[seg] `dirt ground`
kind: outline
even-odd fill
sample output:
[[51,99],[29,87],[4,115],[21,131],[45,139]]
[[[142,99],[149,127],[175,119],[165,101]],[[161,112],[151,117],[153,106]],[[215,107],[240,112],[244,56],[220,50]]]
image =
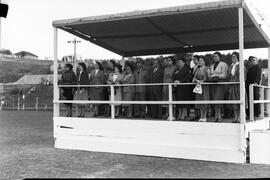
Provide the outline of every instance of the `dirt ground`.
[[71,150],[54,149],[53,144],[53,136],[52,132],[53,128],[52,116],[52,112],[14,111],[0,111],[0,179],[14,179],[33,178],[125,178],[181,178],[263,178],[270,177],[270,165],[241,164],[221,163],[180,159],[164,158],[152,157],[129,155],[106,153]]

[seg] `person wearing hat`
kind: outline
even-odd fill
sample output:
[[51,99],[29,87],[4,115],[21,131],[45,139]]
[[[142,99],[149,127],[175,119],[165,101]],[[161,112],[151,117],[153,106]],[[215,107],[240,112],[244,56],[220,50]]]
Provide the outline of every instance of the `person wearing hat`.
[[[105,84],[105,80],[104,76],[103,67],[100,62],[97,62],[97,60],[94,66],[95,69],[91,72],[90,77],[90,85],[103,85]],[[92,100],[104,100],[103,89],[105,87],[100,87],[96,86],[98,87],[91,87],[90,92],[91,101]],[[102,115],[101,112],[101,105],[99,104],[94,104],[94,117]]]
[[[107,67],[104,70],[104,75],[105,81],[108,81],[109,78],[111,73],[114,73],[115,62],[116,64],[115,60],[111,59],[111,61],[110,59],[105,67]],[[110,87],[108,86],[103,88],[104,92],[103,91],[104,96],[104,100],[109,100],[110,98]],[[111,110],[110,109],[110,105],[106,104],[103,104],[104,108],[104,115],[105,117],[109,117],[110,115]]]
[[[78,64],[77,82],[78,85],[87,85],[89,84],[89,80],[87,71],[87,67],[86,67],[85,63],[81,62],[79,63]],[[88,87],[79,87],[75,93],[74,98],[76,100],[88,100],[88,95],[87,90],[88,92]],[[79,113],[76,115],[79,117],[84,117],[85,115],[85,104],[78,104],[77,107],[77,111],[75,112]]]
[[[109,84],[117,85],[122,84],[124,78],[122,74],[122,65],[118,64],[120,63],[115,63],[114,66],[114,73],[111,73],[107,82]],[[114,100],[117,101],[122,101],[122,87],[120,86],[121,87],[114,86]],[[115,104],[115,117],[119,117],[121,114],[121,104]],[[110,99],[112,98],[111,96]]]
[[[125,65],[126,69],[125,67],[126,72],[124,76],[123,83],[124,84],[135,84],[135,80],[136,81],[134,73],[133,73],[135,68],[131,62],[127,61],[126,61]],[[132,101],[134,100],[135,88],[134,86],[124,86],[123,89],[123,100],[126,101]],[[121,106],[124,108],[124,112],[127,117],[130,118],[132,117],[132,111],[133,105],[131,104],[125,104]]]
[[[170,57],[166,57],[167,61],[167,65],[165,69],[164,70],[164,78],[163,82],[166,83],[173,83],[174,80],[173,77],[177,67],[175,65],[175,58],[172,56],[168,56]],[[163,100],[168,101],[169,99],[169,92],[168,85],[165,85],[163,88]],[[169,116],[169,112],[167,107],[166,110],[164,117],[163,115],[164,120],[165,118],[166,120]]]
[[[71,64],[67,63],[64,67],[65,68],[63,73],[62,74],[61,79],[61,83],[59,84],[66,85],[75,85],[76,83],[76,76],[73,70],[72,71],[73,67]],[[73,100],[73,88],[71,87],[64,87],[63,90],[63,95],[65,98],[65,100]],[[72,104],[70,103],[65,103],[67,110],[66,108],[67,113],[66,117],[72,117]]]
[[[139,58],[137,58],[137,69],[135,72],[135,83],[138,84],[146,84],[147,82],[147,71],[145,70],[144,63],[143,59]],[[145,101],[146,99],[146,88],[145,86],[137,85],[135,89],[135,100],[138,101]],[[145,118],[146,116],[146,105],[144,104],[138,104],[134,105],[134,116],[137,117]]]
[[[158,59],[155,59],[153,63],[153,68],[150,72],[150,83],[163,83],[163,75],[164,71]],[[151,101],[162,101],[162,95],[163,97],[162,90],[163,86],[161,85],[152,85],[154,86],[150,86],[150,95]],[[151,104],[150,107],[151,118],[162,118],[162,106],[159,104]]]

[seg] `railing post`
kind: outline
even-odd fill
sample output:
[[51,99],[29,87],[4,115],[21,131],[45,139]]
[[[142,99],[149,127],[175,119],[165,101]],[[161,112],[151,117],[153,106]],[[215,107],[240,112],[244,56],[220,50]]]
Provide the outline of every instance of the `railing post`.
[[20,108],[20,97],[18,97],[17,105],[17,109],[19,112]]
[[[266,103],[266,112],[268,118],[270,115],[270,103]],[[270,91],[269,86],[270,86],[270,85],[267,86],[269,87],[264,90],[266,90],[266,95],[265,99],[268,100],[270,99],[270,94],[269,96]],[[269,79],[269,76],[268,77]]]
[[[270,84],[270,47],[268,47],[268,66],[267,77],[268,81],[267,86],[268,86],[266,94],[266,100],[270,100],[270,88],[269,90]],[[267,103],[266,106],[266,111],[268,118],[270,115],[270,103]]]
[[115,107],[114,100],[115,102],[114,90],[114,86],[112,85],[110,85],[110,89],[111,101],[111,119],[115,119]]
[[3,106],[2,101],[3,101],[3,97],[1,95],[0,102],[0,110],[3,110]]
[[[53,90],[53,100],[56,101],[60,100],[59,99],[59,95],[58,78],[58,53],[57,55],[58,47],[58,32],[57,28],[54,27],[54,62],[53,75],[54,79]],[[59,117],[60,111],[60,104],[55,102],[54,102],[54,106],[53,111],[54,117]]]
[[172,102],[173,100],[172,89],[172,85],[170,84],[168,84],[169,89],[168,93],[169,91],[169,104],[170,102],[169,107],[169,121],[173,121],[173,106]]
[[250,84],[249,87],[249,107],[250,121],[254,121],[254,84]]
[[[260,103],[260,108],[261,112],[260,117],[263,118],[264,118],[264,107],[265,103]],[[264,100],[264,87],[260,87],[260,100]]]
[[38,95],[36,98],[36,102],[35,107],[36,111],[38,111],[38,98],[39,100]]

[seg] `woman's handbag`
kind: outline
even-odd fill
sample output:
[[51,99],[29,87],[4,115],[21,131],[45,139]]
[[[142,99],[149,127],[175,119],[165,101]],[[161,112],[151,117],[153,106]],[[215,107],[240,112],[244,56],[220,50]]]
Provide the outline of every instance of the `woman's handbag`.
[[200,83],[197,83],[197,84],[193,90],[193,92],[198,94],[202,94],[202,87]]

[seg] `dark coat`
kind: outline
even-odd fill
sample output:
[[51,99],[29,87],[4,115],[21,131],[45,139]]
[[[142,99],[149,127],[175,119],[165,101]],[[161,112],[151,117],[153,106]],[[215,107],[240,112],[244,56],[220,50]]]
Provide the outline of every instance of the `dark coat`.
[[[89,79],[87,71],[82,71],[82,73],[81,74],[77,74],[77,84],[80,85],[89,85]],[[82,87],[84,88],[80,88],[83,89],[89,89],[86,87]]]
[[[105,76],[103,71],[101,70],[98,71],[97,74],[95,74],[96,70],[93,70],[90,74],[90,84],[93,85],[101,85],[105,84]],[[90,90],[89,95],[90,93],[91,100],[103,100],[104,96],[103,91],[104,87],[91,87]]]
[[[140,69],[142,70],[137,70],[135,74],[135,77],[136,81],[135,79],[136,84],[146,84],[147,82],[148,77],[146,76],[148,75],[147,71],[143,68]],[[145,93],[146,91],[146,87],[144,86],[136,86],[136,93]]]
[[260,67],[258,66],[260,65],[255,65],[251,67],[250,67],[247,72],[246,81],[246,83],[247,85],[255,83],[260,84],[262,71]]
[[[192,76],[191,78],[190,67],[186,65],[183,68],[179,69],[180,68],[176,69],[176,70],[173,77],[175,82],[175,80],[181,81],[179,82],[181,83],[186,83],[191,82]],[[175,96],[176,100],[191,100],[190,86],[186,85],[177,85],[175,89]]]
[[[152,69],[149,76],[150,76],[150,83],[163,83],[164,75],[163,68],[159,67],[156,72],[155,70],[154,72],[154,69]],[[161,96],[162,96],[163,92],[163,86],[159,86],[155,85],[156,86],[151,86],[151,94],[157,94]]]

